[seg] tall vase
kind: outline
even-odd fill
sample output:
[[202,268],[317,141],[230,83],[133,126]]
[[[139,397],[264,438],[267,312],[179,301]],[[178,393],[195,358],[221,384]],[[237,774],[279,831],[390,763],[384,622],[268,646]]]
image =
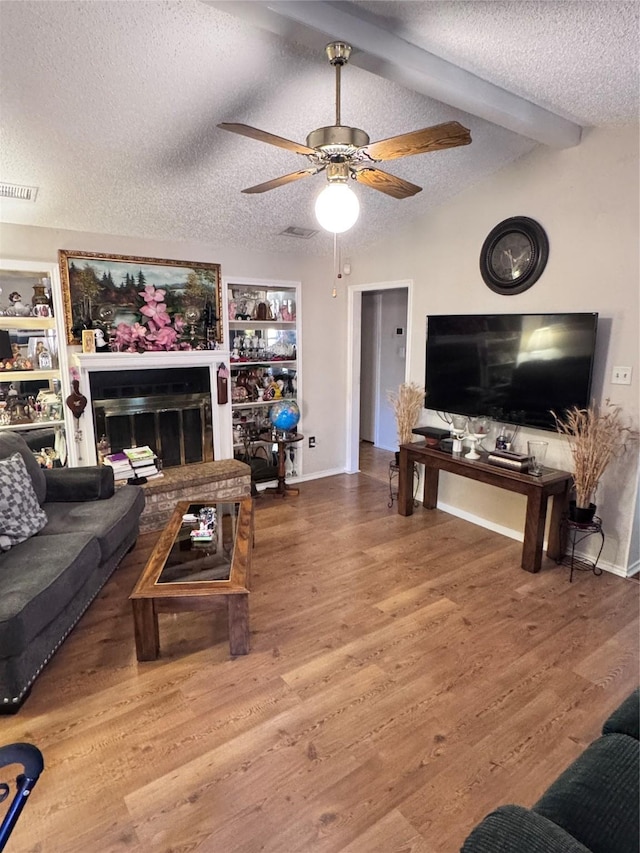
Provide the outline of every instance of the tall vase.
[[44,317],[51,316],[51,312],[49,300],[46,290],[46,284],[39,284],[33,286],[34,293],[31,300],[32,306],[32,313],[36,316],[40,316]]

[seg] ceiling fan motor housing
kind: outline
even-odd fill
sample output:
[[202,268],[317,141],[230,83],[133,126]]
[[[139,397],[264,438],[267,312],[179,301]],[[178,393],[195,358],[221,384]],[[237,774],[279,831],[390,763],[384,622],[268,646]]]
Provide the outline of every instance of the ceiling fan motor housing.
[[350,157],[360,148],[369,144],[370,138],[363,130],[340,125],[319,128],[311,132],[307,137],[306,143],[308,147],[318,149],[329,158],[336,156]]

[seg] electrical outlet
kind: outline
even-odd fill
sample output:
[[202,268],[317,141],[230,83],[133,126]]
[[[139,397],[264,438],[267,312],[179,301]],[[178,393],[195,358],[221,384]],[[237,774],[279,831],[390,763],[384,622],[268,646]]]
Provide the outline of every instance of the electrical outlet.
[[631,380],[632,368],[627,366],[614,366],[612,370],[612,376],[611,380],[612,384],[631,385]]
[[316,440],[315,436],[311,436],[308,441],[308,445],[311,449],[316,447]]

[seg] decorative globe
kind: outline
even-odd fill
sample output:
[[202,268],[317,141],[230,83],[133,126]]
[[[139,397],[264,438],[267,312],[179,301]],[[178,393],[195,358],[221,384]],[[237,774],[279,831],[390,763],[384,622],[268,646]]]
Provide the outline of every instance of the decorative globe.
[[300,412],[295,400],[282,400],[271,406],[269,413],[269,421],[276,430],[284,432],[291,432],[295,430],[300,418]]

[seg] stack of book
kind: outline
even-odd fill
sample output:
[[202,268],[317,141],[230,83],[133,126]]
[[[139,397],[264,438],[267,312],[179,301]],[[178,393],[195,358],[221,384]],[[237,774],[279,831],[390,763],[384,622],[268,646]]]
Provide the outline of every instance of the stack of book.
[[104,455],[104,463],[113,468],[115,480],[128,480],[134,478],[156,478],[164,476],[158,469],[156,456],[149,446],[126,448],[120,452]]
[[506,468],[523,473],[527,473],[530,465],[530,458],[525,454],[521,454],[510,451],[496,449],[490,452],[488,456],[488,463],[494,465]]
[[123,452],[126,456],[133,471],[134,478],[152,478],[161,477],[162,473],[158,469],[156,461],[157,457],[153,451],[149,446],[143,446],[132,448],[125,448]]
[[116,453],[108,454],[103,457],[104,463],[113,468],[114,478],[116,481],[121,480],[126,480],[134,476],[132,467],[128,458],[124,452],[118,452]]

